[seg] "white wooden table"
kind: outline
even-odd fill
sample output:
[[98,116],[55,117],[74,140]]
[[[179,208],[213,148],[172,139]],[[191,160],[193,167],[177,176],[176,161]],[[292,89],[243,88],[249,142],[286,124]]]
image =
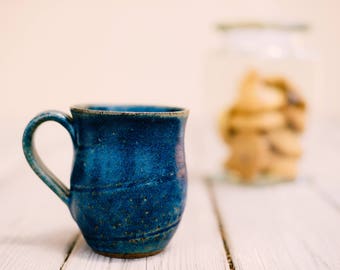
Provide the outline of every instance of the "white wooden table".
[[[260,187],[240,186],[216,182],[208,183],[203,176],[192,170],[189,176],[189,189],[187,205],[184,216],[176,235],[163,253],[152,257],[130,260],[108,258],[98,255],[91,251],[84,241],[64,204],[34,175],[24,160],[20,144],[21,126],[4,135],[1,139],[0,198],[0,269],[40,269],[44,270],[55,269],[71,270],[100,269],[137,269],[240,269],[245,270],[268,269],[302,269],[306,270],[321,269],[340,269],[340,180],[339,171],[340,129],[336,129],[333,124],[321,123],[306,140],[308,146],[302,168],[305,177],[294,183]],[[40,147],[44,160],[65,180],[68,173],[65,169],[71,161],[70,153],[71,146],[64,132],[65,141],[51,144],[52,138],[43,139]]]

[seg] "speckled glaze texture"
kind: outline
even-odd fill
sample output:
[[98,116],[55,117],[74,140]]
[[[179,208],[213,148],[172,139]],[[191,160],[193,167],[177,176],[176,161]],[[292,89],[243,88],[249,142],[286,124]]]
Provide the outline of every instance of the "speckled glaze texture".
[[[133,258],[155,254],[164,249],[175,232],[181,219],[185,204],[187,185],[187,175],[184,150],[184,131],[188,113],[185,109],[170,107],[144,106],[76,106],[71,108],[72,118],[60,112],[51,111],[40,114],[29,123],[24,133],[23,146],[25,155],[32,168],[43,181],[69,206],[72,216],[77,223],[89,246],[97,252],[108,256]],[[73,140],[75,152],[70,191],[50,172],[43,165],[36,154],[32,145],[32,138],[34,131],[41,122],[53,120],[63,125],[69,132]]]

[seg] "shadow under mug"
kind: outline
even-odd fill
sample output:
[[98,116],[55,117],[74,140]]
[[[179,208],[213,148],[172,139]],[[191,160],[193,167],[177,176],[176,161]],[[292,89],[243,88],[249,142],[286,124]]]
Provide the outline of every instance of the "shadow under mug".
[[[82,105],[71,107],[72,117],[57,111],[43,112],[32,119],[25,129],[23,137],[23,149],[26,159],[33,170],[60,198],[69,208],[72,216],[77,223],[86,241],[93,250],[100,254],[113,257],[134,258],[156,254],[164,249],[174,234],[181,219],[185,204],[187,187],[187,174],[184,149],[184,135],[186,121],[189,113],[186,109],[174,107],[148,106]],[[45,121],[55,121],[65,127],[71,136],[74,147],[74,161],[71,177],[70,190],[43,164],[36,153],[32,140],[36,128]]]

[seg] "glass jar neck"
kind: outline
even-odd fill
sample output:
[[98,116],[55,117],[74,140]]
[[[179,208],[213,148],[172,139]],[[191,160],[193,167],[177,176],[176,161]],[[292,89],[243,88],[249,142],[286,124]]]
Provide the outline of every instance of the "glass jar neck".
[[293,56],[298,57],[303,50],[303,45],[300,33],[293,32],[274,29],[232,29],[222,34],[223,47],[231,53],[238,54],[256,55],[266,57],[277,58]]

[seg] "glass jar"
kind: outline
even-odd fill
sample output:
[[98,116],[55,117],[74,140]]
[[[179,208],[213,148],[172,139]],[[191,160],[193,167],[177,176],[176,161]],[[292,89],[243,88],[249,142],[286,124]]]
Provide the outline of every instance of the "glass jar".
[[221,35],[221,46],[213,51],[209,56],[206,73],[206,92],[204,103],[206,110],[205,126],[206,134],[205,139],[206,147],[209,151],[205,162],[207,170],[214,173],[218,171],[223,172],[223,177],[244,183],[266,183],[287,180],[294,180],[298,174],[298,165],[302,154],[301,137],[305,127],[306,115],[310,113],[312,92],[315,86],[315,59],[305,45],[305,34],[309,28],[304,24],[262,23],[227,23],[218,25],[217,28]]

